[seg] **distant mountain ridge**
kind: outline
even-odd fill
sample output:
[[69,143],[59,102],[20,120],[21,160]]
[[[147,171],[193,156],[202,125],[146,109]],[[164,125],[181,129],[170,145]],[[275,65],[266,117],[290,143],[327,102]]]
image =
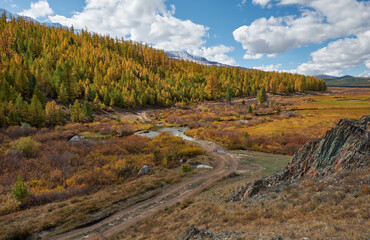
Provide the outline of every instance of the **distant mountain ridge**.
[[197,56],[191,54],[186,51],[165,51],[166,55],[170,58],[178,60],[186,60],[195,62],[200,64],[204,64],[208,66],[230,66],[228,65],[217,62],[211,61],[203,57]]
[[28,21],[32,21],[46,26],[60,28],[67,28],[67,27],[62,25],[58,23],[44,22],[40,22],[30,17],[24,16],[19,15],[11,12],[5,9],[1,8],[0,9],[0,14],[3,14],[5,12],[7,20],[8,19],[13,18],[17,18],[22,17]]
[[370,86],[370,78],[368,77],[356,77],[348,75],[338,77],[327,75],[321,74],[323,75],[317,75],[313,77],[315,77],[324,80],[328,86]]

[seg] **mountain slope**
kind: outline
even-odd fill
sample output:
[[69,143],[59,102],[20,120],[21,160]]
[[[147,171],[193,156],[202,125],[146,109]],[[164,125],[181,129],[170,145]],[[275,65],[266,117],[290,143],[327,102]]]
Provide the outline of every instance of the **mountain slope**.
[[[252,71],[234,67],[220,66],[216,68],[190,61],[175,60],[169,59],[165,52],[140,43],[113,38],[85,31],[77,34],[70,29],[48,27],[23,18],[14,19],[10,22],[4,15],[0,20],[0,49],[0,117],[0,126],[17,125],[26,122],[36,126],[45,126],[51,111],[46,111],[47,99],[50,103],[48,107],[55,108],[61,105],[68,106],[74,102],[77,113],[73,119],[73,108],[61,115],[68,117],[73,121],[78,122],[83,121],[78,113],[82,108],[81,101],[85,107],[85,113],[89,112],[90,107],[96,111],[108,109],[112,107],[127,108],[134,108],[144,106],[171,106],[178,102],[185,104],[206,100],[211,100],[225,97],[229,91],[234,96],[256,95],[258,89],[264,87],[267,92],[284,92],[325,90],[326,86],[322,80],[297,74],[266,72],[256,70]],[[200,61],[205,59],[196,58]]]

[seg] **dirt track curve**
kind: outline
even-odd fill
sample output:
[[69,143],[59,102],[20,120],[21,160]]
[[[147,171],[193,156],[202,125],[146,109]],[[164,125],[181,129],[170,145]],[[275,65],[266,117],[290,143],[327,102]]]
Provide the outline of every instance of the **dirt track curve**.
[[[203,174],[196,175],[192,178],[174,185],[173,185],[154,197],[121,210],[109,217],[99,222],[87,227],[80,228],[52,237],[47,237],[47,239],[57,240],[74,239],[96,239],[109,237],[151,216],[167,207],[171,206],[199,192],[218,180],[237,170],[239,162],[239,158],[235,155],[227,152],[218,145],[212,142],[197,140],[195,142],[199,144],[203,149],[215,159],[216,163],[214,169]],[[147,118],[146,114],[141,115],[140,119],[146,122]]]

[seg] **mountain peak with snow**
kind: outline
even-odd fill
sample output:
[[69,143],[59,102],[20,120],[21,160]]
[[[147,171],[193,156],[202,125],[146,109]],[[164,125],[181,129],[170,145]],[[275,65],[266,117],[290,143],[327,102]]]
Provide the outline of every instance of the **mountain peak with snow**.
[[208,66],[229,66],[218,62],[211,61],[207,59],[204,57],[193,55],[189,53],[186,51],[165,51],[166,55],[170,58],[177,60],[186,60],[194,62],[201,64],[204,64]]

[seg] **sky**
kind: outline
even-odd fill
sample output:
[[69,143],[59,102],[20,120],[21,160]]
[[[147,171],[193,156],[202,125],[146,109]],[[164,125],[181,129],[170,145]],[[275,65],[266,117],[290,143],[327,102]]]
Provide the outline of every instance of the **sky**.
[[166,50],[187,51],[192,54],[226,64],[269,71],[283,71],[308,75],[328,74],[336,76],[349,75],[370,77],[370,1],[348,0],[62,0],[0,0],[0,7],[17,14],[28,16],[42,22],[54,22],[80,29],[87,29],[101,34],[148,43],[157,48]]

